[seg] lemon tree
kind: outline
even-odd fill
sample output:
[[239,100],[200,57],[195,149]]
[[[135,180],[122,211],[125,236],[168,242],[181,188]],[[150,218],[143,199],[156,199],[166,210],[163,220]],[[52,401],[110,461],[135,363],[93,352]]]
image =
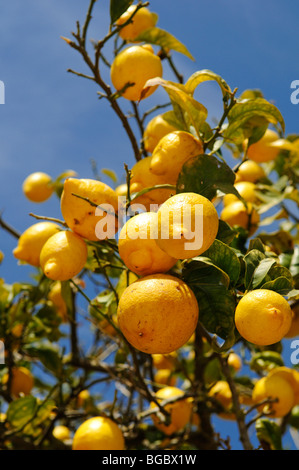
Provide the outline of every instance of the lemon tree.
[[[299,222],[297,214],[299,205],[299,135],[289,135],[282,112],[259,90],[239,90],[217,72],[207,69],[198,70],[188,77],[176,67],[176,56],[181,53],[187,61],[196,58],[180,40],[164,29],[150,4],[128,0],[111,0],[107,32],[94,29],[100,36],[92,39],[93,51],[89,52],[90,26],[97,3],[90,0],[85,19],[79,21],[71,38],[61,38],[84,62],[85,72],[68,69],[71,73],[96,84],[100,105],[109,104],[117,121],[111,133],[117,140],[119,123],[128,139],[127,159],[117,173],[106,167],[89,178],[69,170],[53,178],[38,170],[24,178],[22,189],[27,203],[57,202],[57,213],[30,214],[36,221],[19,232],[0,216],[1,230],[15,241],[16,280],[11,284],[0,278],[0,373],[0,449],[65,450],[214,450],[230,448],[225,422],[233,419],[243,450],[265,449],[282,450],[288,430],[298,430],[299,382],[297,368],[284,363],[290,342],[298,337],[299,273]],[[222,112],[217,122],[211,123],[209,109],[196,98],[201,85],[211,81],[219,88]],[[29,282],[23,282],[25,267],[31,270]],[[0,251],[0,261],[5,263],[5,254]]]

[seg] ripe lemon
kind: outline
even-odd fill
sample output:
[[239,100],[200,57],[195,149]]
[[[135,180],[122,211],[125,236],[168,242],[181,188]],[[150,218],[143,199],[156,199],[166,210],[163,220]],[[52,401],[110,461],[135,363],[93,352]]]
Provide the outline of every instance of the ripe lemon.
[[25,195],[29,200],[33,202],[40,203],[45,201],[50,198],[54,190],[52,179],[49,175],[43,172],[36,172],[31,174],[24,180],[22,188]]
[[171,256],[178,259],[186,259],[198,256],[209,248],[215,240],[218,230],[219,221],[217,212],[213,204],[206,198],[198,194],[189,192],[174,195],[163,203],[158,210],[158,237],[156,242],[161,249]]
[[186,343],[195,330],[198,318],[198,304],[193,292],[186,283],[176,277],[165,274],[154,274],[139,279],[127,287],[119,301],[118,310],[118,325],[129,343],[137,349],[148,354],[167,354],[175,351]]
[[[257,197],[256,190],[256,185],[253,183],[245,181],[240,181],[242,182],[239,182],[234,185],[235,189],[239,192],[240,196],[247,202],[253,203],[254,204],[258,204],[259,202],[258,195]],[[226,194],[223,198],[223,203],[224,207],[225,207],[234,202],[239,202],[240,200],[238,197],[233,194]]]
[[125,444],[122,432],[118,425],[110,419],[106,417],[94,417],[85,421],[76,431],[73,439],[72,450],[124,450]]
[[153,118],[149,121],[146,127],[143,135],[144,147],[147,152],[152,153],[159,142],[164,136],[176,130],[176,128],[167,122],[161,113]]
[[175,368],[175,364],[177,356],[177,352],[175,351],[171,353],[166,355],[164,354],[153,354],[152,357],[153,365],[157,370],[163,369],[174,370]]
[[173,374],[171,370],[167,369],[158,369],[154,376],[154,382],[157,384],[162,385],[175,386],[177,381],[177,379]]
[[34,224],[24,231],[18,240],[17,247],[13,251],[14,257],[21,261],[29,264],[36,267],[40,267],[40,253],[42,248],[47,240],[53,235],[59,232],[60,228],[58,225],[51,222],[40,222],[35,224]]
[[[170,423],[168,424],[163,423],[157,414],[152,414],[151,417],[156,428],[163,432],[165,435],[170,435],[182,429],[187,425],[191,418],[192,408],[192,403],[190,399],[184,398],[165,405],[164,407],[166,411],[170,414]],[[176,387],[170,386],[166,386],[157,391],[156,395],[155,395],[159,403],[163,405],[163,401],[178,397],[178,398],[184,396],[184,392],[180,389]],[[151,402],[150,407],[153,408],[157,408],[157,405],[153,402]]]
[[[152,174],[150,171],[151,155],[137,162],[131,169],[130,192],[131,194],[140,192],[144,189],[167,183],[167,184],[171,184],[162,177]],[[175,189],[169,188],[159,188],[147,192],[136,198],[131,202],[138,205],[140,204],[144,206],[145,210],[150,211],[157,210],[158,206],[159,206],[175,193]]]
[[[97,180],[88,179],[67,178],[64,183],[64,187],[61,198],[61,211],[65,221],[71,230],[87,240],[96,241],[114,236],[118,229],[118,224],[116,215],[118,211],[118,196],[112,188],[104,183]],[[87,201],[90,201],[98,207],[92,205]]]
[[[162,77],[163,72],[162,65],[160,58],[155,54],[153,49],[147,45],[143,46],[136,45],[125,49],[116,56],[111,67],[111,81],[116,90],[122,93],[122,97],[134,101],[139,101],[141,98],[141,93],[145,84],[149,79],[157,77]],[[155,91],[157,87],[149,87],[147,91],[142,97],[142,99],[151,95]],[[124,89],[128,84],[132,84],[132,86],[128,86],[124,91]]]
[[49,278],[56,281],[63,281],[68,280],[79,274],[83,268],[87,260],[87,247],[85,242],[81,237],[70,231],[60,231],[49,238],[42,248],[40,256],[40,261],[41,267],[45,275]]
[[279,135],[274,131],[268,128],[265,133],[261,139],[248,147],[247,154],[248,159],[252,160],[258,163],[268,162],[274,160],[277,156],[280,150],[280,149],[272,145],[276,141],[279,139]]
[[61,318],[64,323],[68,321],[67,307],[66,303],[62,295],[61,288],[62,288],[61,283],[62,282],[58,281],[53,284],[48,294],[48,298],[53,304],[57,312]]
[[242,367],[242,361],[241,357],[237,354],[232,352],[232,353],[229,354],[227,361],[228,365],[236,372],[240,371]]
[[86,389],[80,392],[77,397],[77,406],[80,408],[84,407],[84,406],[90,399],[90,394],[88,390]]
[[284,416],[289,413],[294,405],[294,393],[290,384],[283,378],[277,375],[272,376],[268,375],[258,380],[255,385],[252,394],[253,403],[257,404],[267,399],[274,400],[279,400],[264,404],[259,407],[259,410],[264,413],[270,413],[272,417],[279,418]]
[[[152,14],[148,8],[144,7],[138,10],[133,17],[130,23],[125,26],[119,31],[119,35],[122,39],[127,41],[134,42],[135,38],[144,31],[150,28],[155,26],[155,18]],[[127,22],[138,6],[135,5],[131,5],[126,12],[122,14],[118,20],[116,21],[116,25],[119,26]]]
[[115,192],[117,195],[118,196],[127,196],[127,184],[125,183],[123,184],[121,184],[115,188]]
[[[31,373],[27,368],[23,367],[14,367],[12,370],[12,377],[10,385],[10,391],[12,396],[17,397],[21,395],[29,395],[34,385],[34,379]],[[9,377],[8,373],[3,375],[2,383],[7,385]]]
[[268,376],[277,376],[281,377],[287,381],[291,386],[294,393],[295,400],[295,404],[296,406],[299,402],[299,371],[295,369],[293,369],[283,366],[272,369],[269,373]]
[[69,428],[63,425],[58,425],[54,427],[52,433],[55,438],[61,441],[66,441],[70,439],[71,437],[71,432]]
[[235,414],[231,412],[232,402],[232,394],[231,390],[227,381],[223,380],[219,380],[212,386],[208,393],[209,396],[214,398],[220,403],[224,410],[224,411],[219,413],[219,416],[225,419],[235,419]]
[[164,136],[155,148],[151,158],[150,171],[154,174],[161,176],[168,182],[171,184],[175,184],[184,163],[191,158],[203,153],[203,143],[188,132],[177,130]]
[[177,260],[171,257],[159,248],[155,241],[157,226],[157,214],[153,212],[143,212],[129,219],[125,224],[120,232],[118,246],[119,250],[119,254],[127,267],[129,269],[136,274],[142,276],[154,273],[162,273],[168,271],[176,264]]
[[293,338],[297,336],[299,336],[299,305],[296,306],[291,308],[292,314],[292,320],[291,325],[289,330],[286,334],[285,337],[288,338]]
[[261,179],[265,177],[265,173],[263,169],[259,164],[252,160],[246,160],[240,165],[236,174],[236,178],[235,181],[236,183],[240,181],[246,181],[254,183],[258,182]]
[[290,306],[283,296],[274,291],[265,289],[257,289],[247,293],[242,297],[237,306],[235,312],[235,325],[241,336],[251,343],[262,346],[265,346],[277,343],[283,338],[290,328],[292,315]]
[[260,221],[260,217],[257,211],[250,202],[247,205],[247,209],[242,201],[236,201],[224,207],[220,215],[221,220],[225,221],[227,223],[232,227],[237,226],[241,227],[248,231],[251,236],[257,229]]

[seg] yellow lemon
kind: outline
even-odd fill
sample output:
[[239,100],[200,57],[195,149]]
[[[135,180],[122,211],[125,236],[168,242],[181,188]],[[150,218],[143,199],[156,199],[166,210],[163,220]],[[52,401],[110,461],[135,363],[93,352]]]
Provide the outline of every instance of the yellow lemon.
[[291,323],[291,309],[288,303],[283,296],[274,291],[265,289],[257,289],[247,293],[242,297],[237,306],[235,312],[235,325],[241,336],[251,343],[262,346],[274,344],[280,341],[289,330]]
[[295,401],[295,405],[299,404],[299,371],[295,369],[293,369],[283,366],[272,369],[269,373],[268,376],[272,376],[276,375],[283,378],[284,379],[290,384],[294,393]]
[[280,150],[280,149],[272,145],[276,141],[279,139],[279,135],[274,131],[268,128],[265,133],[260,140],[254,143],[248,147],[247,154],[248,159],[252,160],[258,163],[268,162],[274,160],[277,156]]
[[233,352],[229,354],[227,361],[228,365],[236,372],[240,371],[240,370],[242,367],[242,361],[241,357],[237,354]]
[[169,354],[153,354],[152,357],[153,365],[157,370],[163,369],[174,370],[177,357],[177,352],[175,351]]
[[40,267],[40,253],[42,248],[47,240],[53,235],[59,232],[60,228],[58,225],[51,222],[39,222],[31,226],[23,232],[18,241],[17,247],[13,251],[14,257],[21,261],[29,264],[36,267]]
[[260,221],[260,217],[258,213],[251,203],[247,203],[247,209],[242,201],[236,201],[224,207],[220,215],[221,220],[225,221],[227,223],[232,227],[237,226],[241,227],[248,231],[251,236],[257,229]]
[[236,173],[236,177],[235,181],[236,183],[240,181],[246,181],[254,183],[258,182],[261,179],[265,177],[265,173],[263,168],[259,164],[252,160],[245,160],[239,167],[237,172]]
[[175,386],[177,381],[177,379],[173,374],[171,370],[167,369],[158,369],[154,376],[154,382],[157,384],[162,385]]
[[293,338],[297,336],[299,336],[299,305],[295,305],[297,306],[291,308],[292,314],[292,320],[291,325],[289,330],[286,334],[285,337],[288,338]]
[[65,301],[62,295],[61,289],[62,289],[61,283],[62,282],[58,281],[53,284],[48,294],[48,298],[53,304],[63,322],[67,322],[68,318],[67,310],[67,306]]
[[217,212],[213,204],[206,198],[198,194],[189,192],[177,194],[170,198],[161,205],[158,211],[158,237],[156,242],[161,249],[171,256],[178,259],[186,259],[198,256],[209,248],[214,241],[218,232],[219,221]]
[[169,271],[175,265],[177,261],[159,248],[155,241],[157,229],[157,214],[153,212],[143,212],[129,219],[125,224],[120,232],[118,246],[119,250],[119,254],[127,267],[136,274],[142,276],[154,273],[161,273]]
[[137,101],[151,95],[155,91],[157,87],[149,87],[145,94],[141,95],[143,89],[145,84],[149,79],[157,77],[162,77],[163,72],[161,60],[154,52],[152,48],[136,45],[125,49],[116,56],[111,67],[111,80],[113,85],[117,91],[121,92],[122,96],[128,100]]
[[[258,195],[257,197],[256,190],[256,185],[253,183],[245,181],[240,181],[234,185],[235,189],[239,192],[240,196],[247,202],[258,204],[259,202]],[[234,202],[237,202],[241,200],[236,196],[234,194],[230,193],[231,194],[227,194],[223,197],[223,201],[224,207]]]
[[77,430],[74,435],[72,447],[73,450],[124,450],[125,444],[123,434],[121,430],[117,424],[109,418],[105,417],[94,417],[85,421]]
[[[137,162],[131,169],[130,192],[131,194],[138,193],[144,189],[167,183],[164,178],[153,174],[150,171],[151,155]],[[170,197],[175,194],[175,188],[159,188],[148,191],[132,200],[132,204],[140,205],[144,206],[144,209],[148,211],[156,211],[160,205]]]
[[43,172],[36,172],[31,174],[24,180],[22,188],[25,195],[30,201],[38,203],[43,202],[50,198],[54,190],[52,179],[49,175]]
[[53,429],[52,433],[55,438],[61,441],[66,441],[70,439],[71,437],[71,432],[69,428],[63,425],[56,425]]
[[[152,14],[148,8],[144,7],[138,10],[135,14],[130,22],[119,31],[119,35],[123,40],[134,42],[138,35],[144,31],[150,28],[155,26],[155,18]],[[120,18],[116,21],[116,25],[118,26],[122,25],[128,21],[131,16],[135,11],[137,7],[136,5],[131,5],[126,12],[121,15]]]
[[87,247],[85,242],[81,237],[70,231],[60,231],[48,239],[41,250],[40,259],[41,268],[46,276],[51,279],[57,281],[63,281],[68,280],[78,275],[83,268],[87,260]]
[[187,284],[178,278],[165,274],[153,274],[137,280],[126,288],[120,299],[118,307],[118,325],[129,343],[137,349],[148,354],[167,354],[176,350],[185,344],[194,332],[197,324],[198,316],[198,305],[194,294]]
[[[163,406],[163,401],[178,398],[178,400],[174,401],[173,403],[169,403],[164,406],[165,410],[170,414],[170,423],[168,424],[162,422],[160,418],[157,414],[152,414],[151,417],[156,428],[163,432],[165,435],[170,435],[182,429],[187,425],[191,418],[192,410],[192,403],[190,399],[186,398],[179,399],[184,396],[184,392],[180,389],[176,387],[170,386],[166,386],[157,391],[155,395],[159,403]],[[150,406],[152,409],[157,408],[156,402],[151,402]]]
[[64,183],[64,187],[61,199],[61,211],[65,221],[70,229],[74,232],[87,240],[96,241],[114,236],[118,229],[117,212],[118,214],[118,196],[112,188],[104,183],[97,180],[89,179],[84,179],[68,178]]
[[84,406],[90,399],[90,394],[88,390],[86,389],[80,392],[77,397],[77,406],[80,408],[84,407]]
[[117,195],[118,196],[127,196],[127,184],[125,183],[123,184],[121,184],[115,188],[115,192]]
[[255,385],[252,394],[253,403],[258,404],[268,399],[272,401],[259,407],[260,412],[269,413],[272,417],[279,418],[284,416],[289,413],[294,405],[294,393],[291,386],[287,380],[277,375],[268,376],[268,375],[258,380]]
[[159,142],[163,137],[173,131],[178,130],[174,126],[168,123],[164,118],[161,113],[153,118],[149,121],[146,127],[143,135],[144,147],[147,152],[152,153]]
[[191,158],[203,153],[203,143],[188,132],[177,130],[167,134],[160,140],[153,153],[150,165],[150,171],[154,174],[162,177],[171,184],[175,184],[184,163]]
[[[10,391],[13,397],[18,397],[21,395],[29,395],[34,385],[34,379],[31,373],[27,368],[23,367],[14,367],[12,370],[12,376],[10,386]],[[3,384],[7,384],[9,378],[8,373],[3,375],[2,382]]]

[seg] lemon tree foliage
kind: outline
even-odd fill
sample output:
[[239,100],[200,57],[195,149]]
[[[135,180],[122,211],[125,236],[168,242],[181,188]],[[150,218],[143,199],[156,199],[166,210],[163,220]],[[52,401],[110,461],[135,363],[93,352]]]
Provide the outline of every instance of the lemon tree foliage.
[[[221,71],[200,70],[187,77],[175,65],[176,54],[183,54],[195,62],[196,56],[172,33],[164,30],[157,13],[151,11],[150,4],[128,0],[111,0],[106,33],[92,41],[94,52],[89,52],[89,24],[96,19],[96,0],[91,0],[84,21],[79,21],[71,38],[62,38],[82,59],[89,72],[69,70],[72,75],[94,81],[102,107],[109,103],[128,139],[128,161],[123,162],[118,174],[106,167],[98,171],[94,162],[94,179],[68,170],[55,177],[37,171],[24,179],[23,194],[33,205],[54,197],[58,199],[58,212],[51,217],[30,213],[36,219],[21,233],[0,217],[1,228],[17,242],[13,254],[19,265],[15,282],[11,284],[0,278],[0,343],[4,357],[0,367],[0,449],[132,450],[137,449],[232,449],[225,427],[226,420],[234,420],[239,434],[237,438],[245,450],[257,449],[280,450],[284,448],[284,436],[290,428],[299,430],[299,370],[285,365],[285,357],[291,350],[289,341],[299,335],[299,135],[288,135],[281,112],[256,89],[240,90],[221,76]],[[214,82],[221,92],[222,116],[215,124],[207,106],[197,100],[197,90],[207,81]],[[22,264],[32,267],[32,281],[23,283]],[[190,206],[190,226],[175,218]],[[188,252],[184,243],[195,241],[197,233],[202,233],[201,243]],[[165,102],[155,103],[155,92],[159,87],[165,95]],[[201,226],[196,225],[196,205],[201,207]],[[110,83],[103,78],[103,68],[111,70]],[[173,215],[168,225],[166,216],[170,210]],[[214,418],[217,414],[220,421],[220,431]]]

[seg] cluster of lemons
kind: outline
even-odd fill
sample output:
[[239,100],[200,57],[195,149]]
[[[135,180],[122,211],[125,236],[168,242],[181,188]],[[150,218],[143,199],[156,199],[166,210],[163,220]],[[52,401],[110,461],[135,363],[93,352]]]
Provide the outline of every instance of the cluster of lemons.
[[[150,121],[143,136],[144,148],[151,155],[136,162],[131,171],[130,187],[123,185],[114,190],[99,180],[71,178],[65,180],[61,197],[61,209],[65,227],[49,221],[35,223],[22,234],[13,255],[21,261],[40,268],[48,278],[56,282],[50,297],[64,318],[67,309],[61,297],[61,282],[76,277],[85,266],[88,254],[87,243],[99,241],[98,224],[101,219],[96,209],[109,204],[114,213],[104,212],[107,239],[114,236],[120,228],[118,222],[118,196],[131,193],[134,203],[144,205],[145,211],[130,218],[120,230],[118,246],[120,256],[128,270],[138,276],[124,290],[119,301],[116,321],[126,340],[136,349],[152,355],[157,372],[155,376],[156,383],[162,385],[150,406],[153,410],[152,419],[157,428],[169,435],[183,428],[190,420],[193,404],[175,384],[172,374],[173,361],[167,366],[159,360],[174,354],[193,336],[198,321],[199,307],[194,293],[186,283],[170,272],[180,260],[192,258],[206,251],[217,237],[219,218],[213,202],[195,193],[176,194],[175,185],[183,164],[189,159],[204,152],[202,142],[190,133],[176,129],[164,119],[163,115],[158,115]],[[235,314],[236,326],[242,337],[256,345],[268,345],[277,342],[289,333],[292,323],[292,312],[288,303],[282,296],[271,291],[260,289],[245,294],[238,304]],[[239,166],[235,186],[248,205],[229,194],[223,198],[224,208],[220,217],[231,225],[239,225],[253,234],[260,222],[256,207],[260,203],[254,185],[265,176],[261,163],[275,159],[278,151],[273,142],[279,138],[273,131],[267,130],[263,138],[248,148],[246,161]],[[155,87],[143,88],[148,79],[162,76],[163,71],[160,57],[154,53],[152,46],[134,44],[117,54],[111,68],[111,81],[118,93],[125,99],[138,101],[147,97],[155,91]],[[124,436],[119,426],[107,416],[89,418],[76,430],[72,445],[74,450],[122,450],[125,446]],[[276,370],[256,383],[252,398],[257,403],[271,395],[279,400],[270,406],[276,416],[284,416],[298,401],[299,378],[288,370]],[[32,202],[46,201],[54,191],[52,179],[44,173],[39,172],[29,176],[23,184],[24,193]],[[132,22],[120,29],[119,34],[125,41],[134,43],[141,32],[155,25],[156,17],[144,7],[135,14]],[[33,386],[33,378],[26,368],[13,369],[12,395],[29,394]],[[210,391],[210,396],[216,397],[227,410],[233,403],[228,383],[219,381]],[[169,401],[164,408],[170,413],[169,425],[162,422],[157,411],[157,403],[162,403]],[[199,244],[196,240],[196,217],[200,217],[203,233]],[[122,26],[136,10],[135,4],[116,23]],[[64,429],[56,430],[58,436],[70,437]],[[188,208],[188,224],[184,223],[184,211]],[[152,205],[157,205],[156,210],[152,210]]]

